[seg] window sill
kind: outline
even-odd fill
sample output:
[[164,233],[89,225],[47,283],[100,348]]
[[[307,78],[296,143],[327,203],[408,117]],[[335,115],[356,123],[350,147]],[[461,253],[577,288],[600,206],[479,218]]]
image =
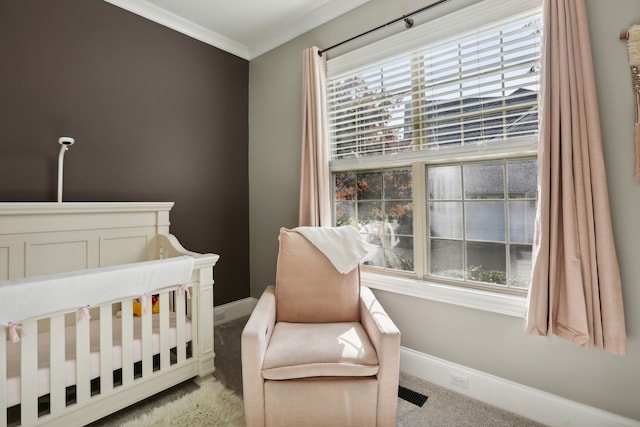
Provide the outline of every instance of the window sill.
[[403,295],[456,305],[515,317],[524,318],[526,303],[526,298],[521,296],[503,294],[473,289],[462,288],[409,278],[382,274],[362,270],[361,281],[363,285],[371,288]]

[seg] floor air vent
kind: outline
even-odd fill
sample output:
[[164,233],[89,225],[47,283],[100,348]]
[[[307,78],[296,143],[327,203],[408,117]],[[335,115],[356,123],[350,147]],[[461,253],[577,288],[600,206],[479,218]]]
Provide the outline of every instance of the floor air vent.
[[411,403],[417,406],[422,407],[429,397],[401,386],[399,386],[398,391],[398,397]]

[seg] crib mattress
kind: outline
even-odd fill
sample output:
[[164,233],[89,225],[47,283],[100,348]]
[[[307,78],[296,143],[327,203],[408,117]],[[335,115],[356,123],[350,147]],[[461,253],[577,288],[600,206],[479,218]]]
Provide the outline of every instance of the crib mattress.
[[[21,344],[7,341],[7,408],[20,403],[21,395],[20,366],[20,358]],[[50,368],[49,364],[50,344],[50,332],[38,333],[38,397],[44,396],[50,392]],[[65,327],[65,386],[72,386],[76,384],[75,326]],[[90,380],[100,377],[99,320],[90,320],[90,327],[91,338],[90,343]],[[113,370],[122,369],[122,329],[121,318],[114,316],[112,320],[113,342],[112,360]],[[133,353],[134,363],[142,360],[141,317],[134,317],[134,332]],[[160,353],[159,315],[153,315],[152,353],[155,355]],[[169,338],[171,348],[175,347],[177,339],[175,313],[171,312]],[[192,340],[192,331],[190,319],[186,319],[185,336],[187,342]]]

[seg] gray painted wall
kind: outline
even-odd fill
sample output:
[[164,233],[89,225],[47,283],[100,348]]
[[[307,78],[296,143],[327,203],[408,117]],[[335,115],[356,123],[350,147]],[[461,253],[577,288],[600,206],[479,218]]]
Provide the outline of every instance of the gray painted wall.
[[[629,349],[629,357],[615,357],[600,351],[585,351],[561,340],[529,336],[523,332],[521,319],[383,292],[375,292],[402,331],[402,345],[416,350],[595,407],[640,420],[640,310],[640,288],[636,283],[640,274],[640,227],[637,222],[640,205],[640,183],[633,181],[633,104],[626,48],[626,44],[618,39],[618,34],[640,19],[640,3],[636,0],[587,0],[601,114],[605,159],[607,166],[614,228],[623,281]],[[258,297],[264,288],[274,280],[279,226],[297,226],[301,121],[301,50],[314,45],[325,47],[427,4],[423,1],[406,0],[398,1],[373,0],[359,8],[304,35],[250,62],[249,133],[250,245],[251,296]],[[471,0],[456,0],[416,18],[416,25],[434,17],[475,2]],[[331,52],[336,55],[401,30],[402,26],[398,25]]]

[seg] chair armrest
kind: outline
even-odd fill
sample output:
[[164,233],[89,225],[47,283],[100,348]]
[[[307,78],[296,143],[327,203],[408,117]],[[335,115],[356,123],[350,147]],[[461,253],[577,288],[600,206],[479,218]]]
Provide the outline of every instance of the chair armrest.
[[360,297],[360,315],[362,324],[377,352],[379,367],[377,376],[378,384],[378,397],[377,426],[394,426],[397,407],[397,397],[399,378],[400,332],[394,323],[368,287],[361,286]]
[[241,349],[244,405],[246,423],[247,427],[264,426],[264,389],[262,373],[262,369],[265,353],[271,337],[275,323],[276,312],[275,307],[275,286],[270,286],[265,289],[251,315],[241,335]]
[[383,347],[387,345],[392,349],[399,348],[400,342],[400,332],[399,330],[378,301],[372,291],[367,287],[361,285],[360,300],[360,311],[361,321],[374,346],[378,352],[386,350]]

